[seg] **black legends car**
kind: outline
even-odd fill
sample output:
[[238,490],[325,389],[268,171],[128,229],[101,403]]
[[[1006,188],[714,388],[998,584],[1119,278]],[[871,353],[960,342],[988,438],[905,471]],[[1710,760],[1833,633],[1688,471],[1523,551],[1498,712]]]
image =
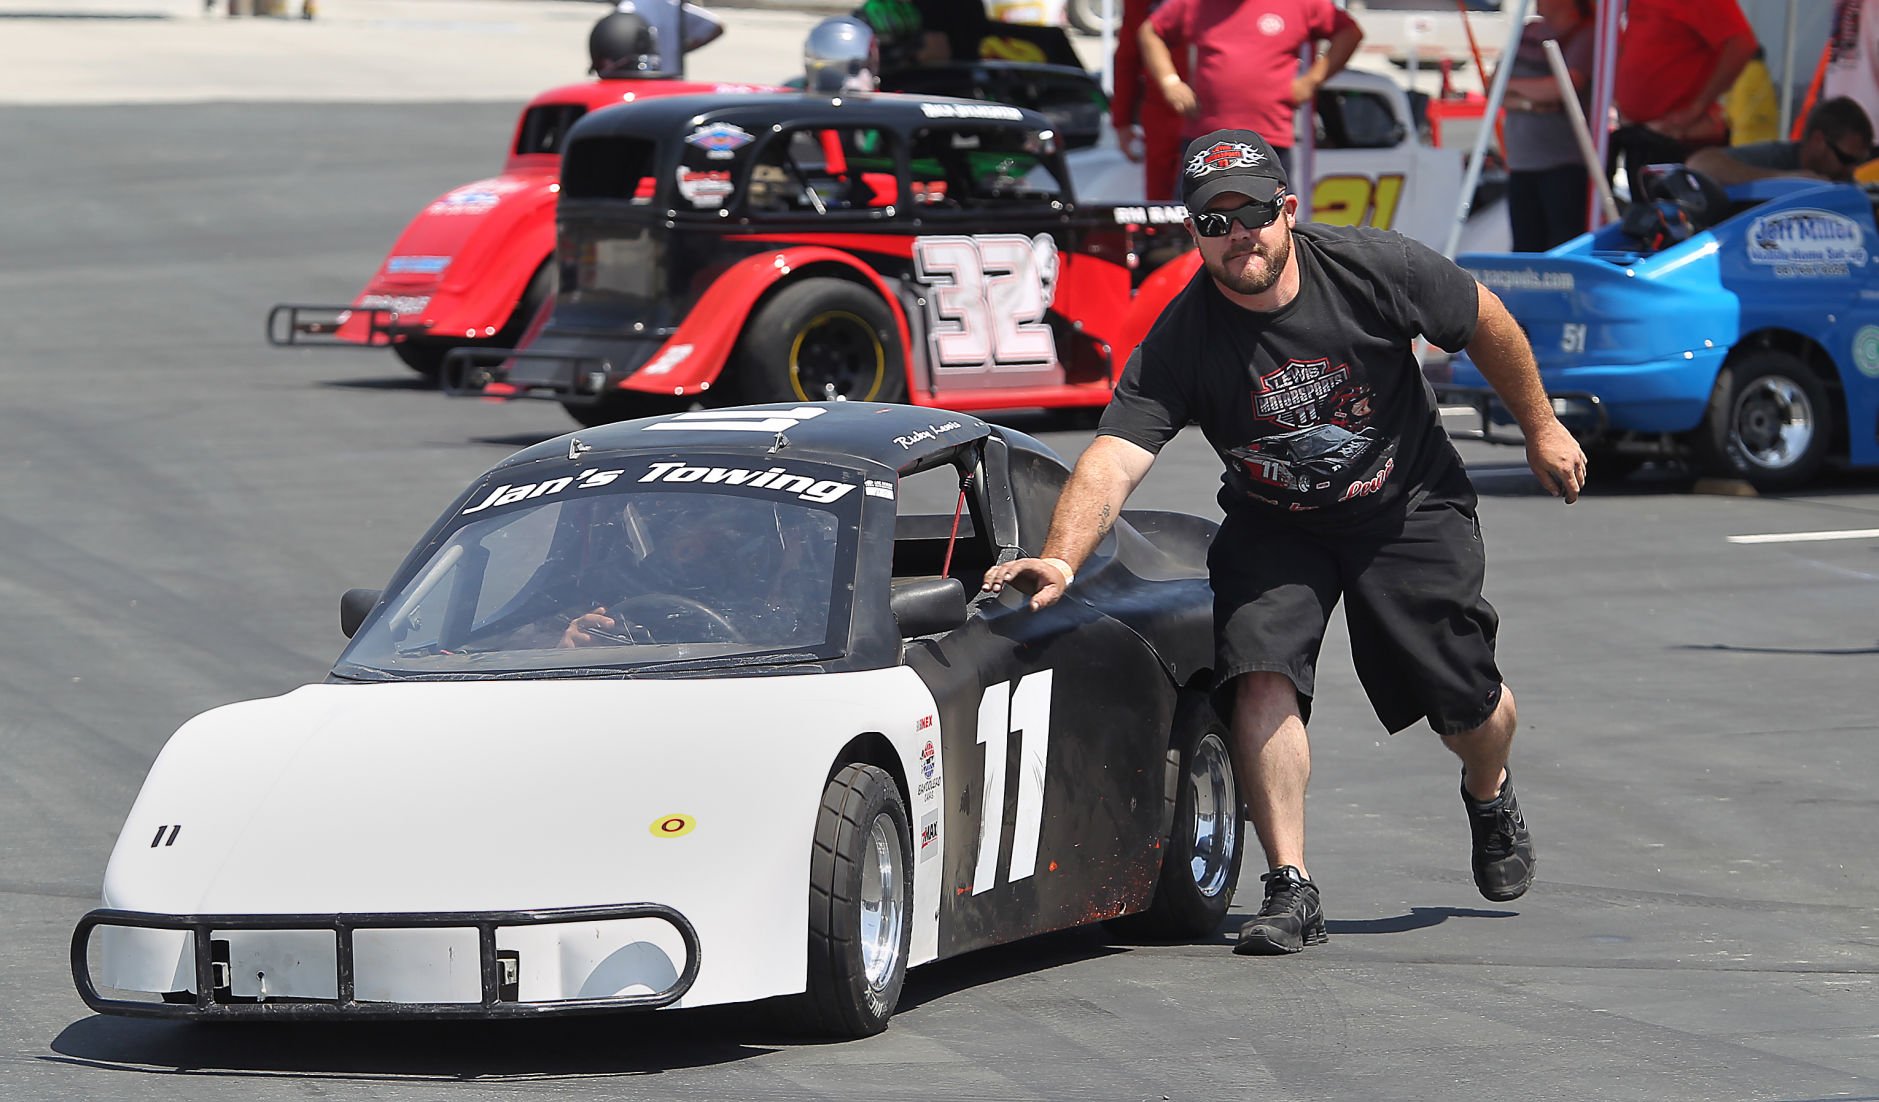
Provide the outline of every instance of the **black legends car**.
[[964,409],[1103,406],[1134,344],[1198,266],[1176,205],[1080,205],[1068,180],[1060,136],[1043,114],[998,103],[906,95],[739,94],[666,97],[593,112],[571,128],[563,156],[556,254],[559,294],[518,351],[463,350],[445,371],[447,390],[490,397],[552,397],[588,425],[694,405],[739,401],[872,400]]

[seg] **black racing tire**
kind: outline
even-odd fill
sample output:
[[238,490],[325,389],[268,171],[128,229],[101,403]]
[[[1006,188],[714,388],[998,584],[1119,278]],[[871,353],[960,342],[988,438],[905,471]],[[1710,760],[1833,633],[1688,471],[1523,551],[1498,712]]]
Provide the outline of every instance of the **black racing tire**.
[[837,400],[904,402],[907,396],[905,358],[892,313],[876,293],[844,279],[810,276],[788,284],[763,303],[747,324],[734,361],[732,387],[742,400],[753,403]]
[[810,868],[807,990],[788,1004],[788,1021],[799,1030],[822,1036],[857,1038],[883,1032],[900,998],[907,970],[913,913],[911,832],[904,802],[891,776],[877,767],[852,763],[840,769],[826,787],[818,817]]
[[598,401],[586,403],[560,402],[564,409],[572,418],[584,427],[594,427],[637,418],[672,414],[699,407],[701,403],[695,398],[648,394],[636,391],[617,391],[601,397]]
[[425,339],[412,338],[391,345],[394,355],[406,366],[425,378],[434,381],[441,377],[443,361],[448,352],[459,345],[455,343]]
[[554,294],[555,273],[551,260],[545,260],[536,269],[511,315],[496,333],[485,339],[462,339],[412,338],[391,345],[395,356],[404,364],[423,377],[435,381],[441,378],[443,361],[451,350],[461,347],[512,348],[518,343],[541,306]]
[[1733,359],[1721,370],[1702,425],[1695,434],[1693,445],[1702,473],[1711,477],[1744,480],[1761,492],[1792,490],[1812,480],[1823,466],[1833,435],[1833,407],[1823,384],[1807,362],[1792,353],[1775,349],[1761,349]]
[[1232,763],[1230,732],[1202,694],[1183,694],[1175,719],[1169,754],[1179,756],[1174,817],[1153,899],[1146,910],[1111,923],[1120,934],[1150,939],[1191,940],[1212,936],[1225,921],[1240,875],[1246,832],[1243,806]]

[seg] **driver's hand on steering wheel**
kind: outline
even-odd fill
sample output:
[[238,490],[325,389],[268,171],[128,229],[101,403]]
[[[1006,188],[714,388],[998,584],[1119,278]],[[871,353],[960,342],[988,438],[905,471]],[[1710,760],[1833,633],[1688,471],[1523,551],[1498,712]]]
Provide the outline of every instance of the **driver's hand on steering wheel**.
[[621,641],[623,634],[620,630],[624,625],[617,619],[608,615],[604,605],[570,620],[557,645],[559,649],[612,644]]

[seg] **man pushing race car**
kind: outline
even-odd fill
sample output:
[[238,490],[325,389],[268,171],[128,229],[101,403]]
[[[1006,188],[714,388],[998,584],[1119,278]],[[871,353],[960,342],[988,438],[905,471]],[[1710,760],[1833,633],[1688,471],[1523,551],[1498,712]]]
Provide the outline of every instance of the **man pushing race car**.
[[983,576],[987,592],[1017,584],[1043,610],[1062,598],[1164,446],[1185,424],[1198,423],[1226,466],[1219,501],[1227,516],[1208,556],[1214,603],[1215,708],[1232,723],[1234,766],[1270,868],[1260,913],[1238,931],[1237,953],[1292,953],[1327,939],[1319,891],[1305,864],[1305,791],[1311,768],[1307,735],[1317,658],[1331,610],[1344,598],[1356,669],[1379,719],[1393,733],[1425,719],[1462,762],[1461,794],[1472,830],[1474,881],[1486,899],[1509,902],[1525,893],[1534,877],[1534,848],[1506,767],[1517,714],[1494,657],[1499,616],[1482,595],[1485,559],[1473,488],[1444,430],[1411,348],[1418,336],[1452,352],[1465,347],[1525,431],[1529,464],[1545,490],[1573,503],[1586,479],[1586,456],[1552,412],[1525,338],[1496,295],[1445,258],[1400,234],[1296,223],[1298,202],[1275,150],[1252,130],[1219,130],[1189,144],[1181,184],[1189,228],[1203,264],[1131,356],[1094,441],[1081,457],[1058,503],[1040,556],[993,565]]

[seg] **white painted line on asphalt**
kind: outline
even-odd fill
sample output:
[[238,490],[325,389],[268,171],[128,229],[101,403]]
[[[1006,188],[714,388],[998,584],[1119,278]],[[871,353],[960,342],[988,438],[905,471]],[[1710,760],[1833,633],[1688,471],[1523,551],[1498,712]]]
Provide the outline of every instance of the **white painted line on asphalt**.
[[1879,529],[1827,531],[1762,534],[1731,536],[1726,537],[1727,542],[1739,544],[1759,544],[1809,542],[1879,538]]

